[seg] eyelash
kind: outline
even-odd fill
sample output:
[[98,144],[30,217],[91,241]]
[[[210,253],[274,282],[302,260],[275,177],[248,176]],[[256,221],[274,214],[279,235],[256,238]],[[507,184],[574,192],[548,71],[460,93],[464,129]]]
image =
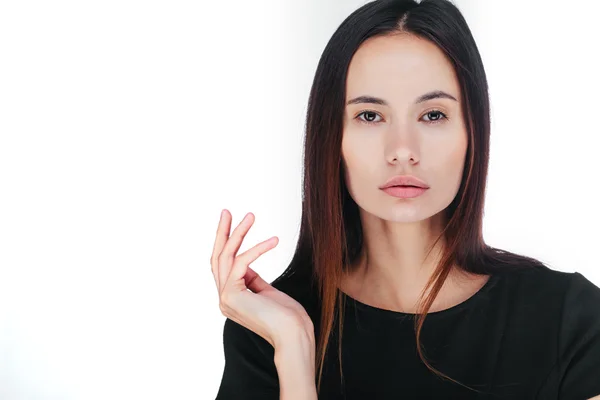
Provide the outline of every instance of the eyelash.
[[[431,113],[436,113],[441,115],[441,116],[438,120],[434,121],[425,121],[426,124],[433,125],[438,124],[442,122],[442,120],[449,120],[446,114],[441,111],[436,109],[433,109],[422,115],[424,116]],[[369,110],[365,110],[358,114],[355,118],[359,118],[360,116],[365,114],[368,113],[373,113],[381,117],[377,112]],[[360,122],[369,125],[375,125],[382,121],[376,122],[359,119]]]

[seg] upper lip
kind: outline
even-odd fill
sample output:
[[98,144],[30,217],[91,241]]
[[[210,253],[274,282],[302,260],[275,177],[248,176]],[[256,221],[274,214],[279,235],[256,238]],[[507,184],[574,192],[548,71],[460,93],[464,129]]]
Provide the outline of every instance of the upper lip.
[[387,181],[384,185],[379,188],[384,189],[393,186],[414,186],[424,188],[429,188],[429,186],[419,179],[413,176],[407,175],[399,175],[394,177]]

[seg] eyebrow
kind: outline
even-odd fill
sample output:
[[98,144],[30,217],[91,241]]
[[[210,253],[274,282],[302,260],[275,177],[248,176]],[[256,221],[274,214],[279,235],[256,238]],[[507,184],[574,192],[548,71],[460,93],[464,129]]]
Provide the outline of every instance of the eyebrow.
[[[420,96],[415,100],[415,104],[417,104],[430,100],[438,98],[444,98],[456,101],[458,100],[455,97],[443,91],[439,90],[435,90],[426,93]],[[348,101],[347,105],[363,103],[376,104],[381,105],[388,106],[387,101],[377,97],[365,95],[362,95]]]

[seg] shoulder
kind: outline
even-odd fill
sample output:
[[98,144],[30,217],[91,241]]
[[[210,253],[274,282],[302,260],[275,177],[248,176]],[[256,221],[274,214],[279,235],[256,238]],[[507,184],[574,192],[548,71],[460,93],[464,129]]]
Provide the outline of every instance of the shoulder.
[[579,272],[573,272],[571,273],[567,273],[569,282],[566,292],[565,302],[564,304],[567,308],[563,311],[567,311],[570,313],[579,309],[587,311],[589,316],[598,318],[600,315],[600,288]]
[[[544,265],[533,265],[525,267],[513,268],[497,271],[494,282],[486,296],[490,300],[484,304],[500,312],[512,321],[510,326],[518,332],[526,329],[546,335],[555,336],[558,344],[562,346],[571,337],[576,336],[584,332],[592,332],[600,326],[600,289],[582,274],[578,272],[567,272],[552,269]],[[572,330],[576,326],[578,330]]]
[[573,322],[579,319],[589,323],[600,323],[600,288],[579,272],[570,272],[555,270],[543,265],[498,273],[502,276],[503,286],[508,293],[518,299],[519,306],[541,307],[536,311],[540,312],[544,309],[556,316],[558,312],[563,324]]
[[575,272],[570,275],[570,281],[564,297],[561,315],[560,333],[558,340],[559,358],[558,365],[560,378],[560,388],[561,398],[589,398],[600,394],[600,288],[580,273]]
[[560,314],[560,330],[558,346],[563,358],[571,358],[575,352],[580,351],[592,341],[596,342],[595,349],[587,348],[587,350],[593,350],[597,352],[596,356],[598,372],[600,377],[600,288],[579,272],[558,272],[557,276],[564,281],[564,290],[562,298]]
[[600,379],[600,288],[579,272],[568,273],[568,284],[564,294],[561,312],[561,334],[559,338],[559,347],[563,352],[565,357],[570,357],[583,346],[589,345],[591,340],[597,342],[595,346],[598,374]]
[[277,371],[274,362],[274,349],[269,343],[257,334],[232,320],[228,318],[224,322],[223,345],[225,361],[223,372],[216,399],[279,399],[279,385]]
[[496,301],[494,305],[503,312],[499,314],[510,318],[510,329],[517,347],[525,351],[530,351],[538,357],[547,357],[553,364],[547,372],[547,377],[539,392],[542,399],[552,394],[553,398],[564,399],[587,399],[600,394],[600,288],[580,272],[567,272],[552,269],[544,265],[537,264],[530,267],[511,268],[497,272],[499,278],[494,288]]
[[544,265],[534,265],[530,267],[506,270],[498,273],[501,277],[503,287],[507,290],[518,295],[523,295],[533,303],[536,303],[536,300],[545,301],[559,305],[569,307],[578,306],[577,302],[574,302],[574,297],[582,297],[578,300],[584,301],[578,305],[584,307],[594,301],[598,301],[600,294],[600,288],[593,283],[579,272],[568,272],[552,269]]
[[[532,306],[528,313],[533,320],[539,322],[542,315],[545,320],[554,319],[556,326],[556,348],[555,383],[560,398],[588,398],[600,394],[600,288],[581,273],[557,271],[547,268],[536,268],[524,273],[518,272],[515,285],[527,289],[527,296]],[[530,304],[523,300],[522,305]]]
[[273,356],[274,351],[271,345],[262,337],[251,330],[227,317],[226,317],[223,328],[223,338],[226,352],[228,349],[234,351],[241,350],[247,352],[253,352],[269,358]]

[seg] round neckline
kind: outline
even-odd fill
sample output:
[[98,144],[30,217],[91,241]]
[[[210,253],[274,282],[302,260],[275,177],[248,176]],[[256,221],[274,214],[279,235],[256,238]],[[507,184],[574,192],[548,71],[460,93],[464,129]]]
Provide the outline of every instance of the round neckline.
[[[464,310],[480,299],[482,297],[489,291],[499,278],[498,273],[492,273],[484,285],[476,292],[471,296],[462,302],[446,309],[427,313],[427,316],[439,317],[453,314]],[[401,317],[406,318],[415,317],[419,314],[412,313],[408,313],[381,308],[369,305],[359,301],[339,289],[342,294],[342,296],[346,301],[346,305],[350,304],[364,311],[386,317]]]

